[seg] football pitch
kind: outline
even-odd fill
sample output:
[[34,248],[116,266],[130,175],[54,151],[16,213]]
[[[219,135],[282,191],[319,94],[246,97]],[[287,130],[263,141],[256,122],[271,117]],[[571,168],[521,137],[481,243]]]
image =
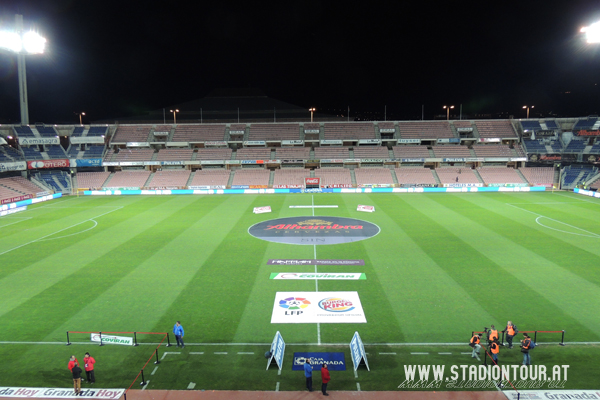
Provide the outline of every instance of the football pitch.
[[[0,386],[68,387],[72,384],[66,362],[72,353],[81,361],[86,350],[95,356],[97,387],[128,388],[161,340],[158,336],[139,334],[140,346],[96,345],[87,334],[71,333],[71,346],[66,346],[66,332],[172,332],[175,321],[180,320],[185,330],[185,348],[160,346],[161,364],[144,369],[148,389],[187,389],[192,382],[198,390],[303,390],[303,372],[292,370],[293,352],[344,352],[348,370],[332,372],[331,390],[396,390],[405,380],[405,366],[479,364],[468,354],[470,334],[494,323],[501,331],[511,319],[521,331],[565,331],[566,346],[559,346],[561,333],[537,333],[538,347],[531,352],[534,365],[570,365],[565,389],[599,389],[600,382],[600,201],[566,192],[540,193],[215,195],[197,196],[105,196],[67,197],[29,207],[27,211],[0,218]],[[295,217],[307,222],[326,217],[358,219],[379,227],[378,235],[341,244],[280,243],[251,236],[249,228],[263,221]],[[358,292],[367,323],[274,323],[270,323],[279,292]],[[270,279],[273,273],[363,273],[366,279],[350,280],[320,279]],[[264,355],[278,330],[287,344],[282,371],[267,367]],[[348,344],[357,330],[365,343],[370,369],[353,370]],[[268,265],[274,259],[311,260],[363,260],[365,265]],[[517,347],[500,349],[500,364],[519,364],[523,358]],[[270,206],[272,213],[253,214],[253,207]],[[374,213],[356,211],[359,204],[375,206]]]

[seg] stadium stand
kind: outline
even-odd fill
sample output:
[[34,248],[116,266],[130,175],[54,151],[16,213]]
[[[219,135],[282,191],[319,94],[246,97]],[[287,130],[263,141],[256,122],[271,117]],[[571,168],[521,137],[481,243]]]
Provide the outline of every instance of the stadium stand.
[[71,137],[79,137],[83,136],[85,128],[82,126],[78,127],[75,127],[72,132]]
[[427,147],[423,145],[397,145],[399,146],[393,146],[394,159],[395,158],[399,159],[404,158],[432,158]]
[[328,186],[330,187],[334,186],[352,187],[352,181],[349,169],[341,168],[333,167],[335,168],[325,168],[315,169],[314,173],[315,177],[319,177],[321,179],[320,186]]
[[276,151],[275,159],[283,160],[284,159],[297,159],[306,160],[310,158],[310,149],[302,147],[283,147],[281,148],[277,148]]
[[271,160],[271,148],[258,147],[260,148],[241,148],[236,151],[235,160]]
[[326,146],[324,147],[315,147],[314,152],[315,159],[349,159],[349,148],[340,146]]
[[156,157],[156,161],[187,161],[192,160],[193,153],[194,153],[193,149],[183,148],[167,148],[165,149],[161,149],[158,153]]
[[117,129],[113,138],[111,143],[141,142],[148,142],[151,126],[143,125],[145,126],[136,126],[121,125]]
[[32,147],[22,147],[21,149],[23,152],[25,160],[42,160],[43,158],[42,153],[38,150],[38,146],[34,146]]
[[229,180],[230,176],[230,171],[225,169],[204,169],[196,171],[189,186],[216,186],[220,187],[225,188]]
[[474,172],[470,168],[460,167],[440,167],[435,170],[438,176],[440,181],[443,185],[468,184],[472,185],[475,184],[480,184],[478,179]]
[[191,173],[191,170],[162,170],[155,173],[151,180],[146,186],[152,188],[169,187],[182,187],[186,186]]
[[461,145],[437,145],[432,147],[433,150],[436,157],[441,158],[454,158],[459,157],[463,158],[472,157],[471,153],[468,147]]
[[489,166],[485,167],[478,168],[478,172],[483,180],[485,184],[521,184],[525,183],[521,177],[518,173],[514,168],[508,168],[504,166]]
[[262,186],[267,187],[269,183],[270,175],[270,171],[260,168],[251,168],[247,169],[239,169],[234,172],[234,178],[233,176],[232,186],[238,185],[243,186]]
[[249,133],[248,140],[263,140],[268,141],[291,140],[300,140],[300,130],[299,123],[291,123],[289,124],[251,124]]
[[[18,177],[12,177],[4,178],[0,179],[0,186],[6,189],[9,189],[18,194],[15,196],[19,196],[27,194],[35,194],[42,191],[47,190],[38,186],[32,182],[23,177],[16,176]],[[11,197],[16,197],[14,196],[8,196]]]
[[83,155],[83,158],[89,159],[90,158],[102,158],[105,148],[103,145],[90,145],[85,151]]
[[560,129],[560,128],[555,120],[546,120],[545,123],[546,127],[550,130],[556,130]]
[[128,148],[126,149],[120,149],[120,150],[113,159],[113,161],[125,162],[132,161],[151,161],[154,153],[154,149],[148,148],[139,149],[137,148]]
[[547,151],[546,147],[541,141],[537,140],[525,140],[524,138],[523,143],[528,153],[547,153]]
[[598,118],[592,117],[588,118],[582,118],[577,121],[573,128],[574,131],[583,130],[592,130],[592,129],[598,120]]
[[512,125],[508,120],[485,121],[477,120],[475,124],[481,138],[517,138],[517,135]]
[[107,183],[108,187],[119,188],[134,187],[138,188],[144,186],[150,175],[150,171],[140,170],[126,170],[124,171],[119,171],[115,172],[111,179]]
[[18,137],[36,137],[35,135],[29,126],[16,126],[13,128],[16,133]]
[[403,167],[399,168],[395,168],[394,171],[396,175],[397,180],[399,185],[414,185],[418,184],[435,185],[436,181],[434,176],[432,170],[428,168],[418,167]]
[[570,153],[578,153],[583,152],[586,146],[586,142],[584,140],[578,139],[574,137],[563,150],[563,152]]
[[46,146],[46,152],[49,158],[52,159],[63,159],[67,157],[67,156],[62,146],[58,145],[48,145],[50,146]]
[[390,159],[388,147],[378,146],[358,146],[353,148],[354,158],[357,159]]
[[41,136],[44,137],[56,137],[59,135],[58,134],[54,128],[55,127],[49,126],[36,126],[36,129]]
[[526,120],[525,121],[521,121],[521,125],[524,131],[535,131],[542,130],[542,128],[538,120]]
[[87,136],[105,136],[107,132],[108,128],[107,126],[92,126],[94,127],[90,127],[89,132],[88,130]]
[[477,157],[514,157],[512,150],[508,145],[496,144],[474,144],[472,147]]
[[92,189],[100,189],[111,173],[109,172],[79,172],[77,175],[77,185],[79,188]]
[[43,182],[55,192],[71,192],[71,182],[68,175],[65,171],[40,171],[35,174],[36,178]]
[[542,186],[551,187],[553,183],[554,179],[554,172],[553,168],[547,167],[524,167],[519,169],[520,171],[528,182],[530,184],[534,186]]
[[283,187],[304,187],[304,178],[310,177],[310,170],[302,168],[283,168],[275,170],[273,185],[274,188]]
[[4,145],[0,147],[0,162],[9,162],[20,161],[24,160],[24,158],[22,154],[17,150],[10,146]]
[[392,171],[388,168],[368,167],[366,168],[359,168],[354,170],[357,185],[389,185],[393,185],[394,183],[391,172]]
[[209,148],[202,148],[197,150],[197,160],[232,160],[232,150],[229,148],[213,148],[215,149]]
[[375,129],[373,123],[324,123],[324,136],[325,140],[348,140],[371,139],[375,139]]
[[210,125],[177,125],[172,139],[175,142],[195,142],[218,141],[223,141],[225,137],[225,133],[226,125],[221,124]]
[[400,137],[403,139],[428,139],[451,138],[455,137],[451,130],[449,122],[445,121],[437,121],[433,122],[429,121],[424,121],[422,122],[400,122],[398,126],[400,133]]

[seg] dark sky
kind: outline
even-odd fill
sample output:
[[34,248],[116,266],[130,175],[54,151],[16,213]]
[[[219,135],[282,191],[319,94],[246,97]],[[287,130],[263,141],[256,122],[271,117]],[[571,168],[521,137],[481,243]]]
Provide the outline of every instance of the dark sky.
[[[137,114],[204,97],[216,88],[260,88],[269,96],[306,108],[313,106],[323,111],[342,110],[349,106],[353,114],[382,116],[386,105],[388,119],[421,119],[421,106],[425,105],[425,119],[444,113],[443,104],[463,105],[463,113],[524,116],[523,104],[536,105],[531,116],[581,116],[600,112],[600,47],[585,46],[578,32],[580,27],[600,19],[599,1],[400,1],[283,1],[275,2],[179,1],[163,2],[64,0],[60,1],[6,0],[0,3],[1,25],[13,24],[15,13],[23,14],[26,27],[33,24],[48,40],[46,54],[27,57],[27,69],[30,122],[75,123],[79,119],[73,112],[86,111],[86,122]],[[19,122],[16,58],[0,52],[0,123]]]

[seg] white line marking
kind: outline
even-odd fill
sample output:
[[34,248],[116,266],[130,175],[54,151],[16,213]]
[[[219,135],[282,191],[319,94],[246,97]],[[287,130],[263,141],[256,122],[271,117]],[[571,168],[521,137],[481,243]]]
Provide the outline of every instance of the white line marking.
[[380,352],[379,355],[395,355],[398,353],[394,352]]
[[168,354],[181,354],[181,352],[164,352],[162,357],[161,358],[162,361],[166,356]]
[[190,390],[195,388],[196,384],[197,383],[190,382],[187,388],[188,389]]
[[464,355],[470,355],[473,353],[471,352],[462,352],[459,354]]
[[158,368],[158,366],[156,366],[152,372],[151,375],[154,375]]
[[229,353],[227,352],[214,352],[215,355],[226,355]]
[[314,208],[338,208],[338,205],[325,205],[309,206],[305,206],[299,205],[301,206],[289,206],[289,208],[296,208],[300,209],[307,208],[313,208],[314,211]]
[[281,382],[278,382],[276,383],[276,387],[275,391],[278,392],[279,391],[280,383]]
[[358,377],[357,371],[355,368],[354,370],[354,375],[357,380]]
[[[568,234],[571,234],[579,236],[591,237],[600,238],[600,235],[585,230],[566,223],[543,215],[538,213],[533,212],[517,206],[515,206],[509,203],[506,203],[507,205],[538,216],[535,221],[541,226],[545,227],[545,228],[549,229]],[[539,222],[539,218],[545,218],[555,222],[561,224],[568,226],[574,229],[579,230],[588,234],[589,235],[580,234],[572,232],[565,231],[547,226]]]
[[95,228],[98,224],[95,220],[89,220],[94,222],[94,226],[85,230],[71,234],[63,236],[61,236],[53,238],[43,239],[37,241],[43,242],[41,241],[47,241],[60,239],[76,235],[86,232]]
[[359,391],[361,391],[360,385],[361,384],[357,382],[356,384],[357,386],[357,391],[361,392]]
[[439,355],[452,355],[452,353],[450,352],[438,352]]
[[281,371],[283,370],[279,369],[278,370],[278,375],[281,375]]
[[22,219],[12,223],[0,226],[0,229],[11,225],[26,221],[27,220],[32,219],[32,217],[26,217]]
[[239,352],[236,354],[241,355],[253,355],[256,353],[252,352]]
[[205,353],[203,352],[189,352],[189,354],[194,355],[202,355]]
[[429,355],[429,353],[427,352],[412,352],[409,354],[414,355]]
[[150,380],[147,380],[145,386],[144,384],[141,390],[145,390],[150,382]]
[[49,234],[37,239],[5,251],[1,253],[0,254],[1,255],[8,253],[12,251],[33,243],[40,241],[46,238],[56,234],[74,227],[94,219],[108,214],[121,209],[123,208],[123,206],[113,210],[99,215],[70,226],[57,231],[53,233]]

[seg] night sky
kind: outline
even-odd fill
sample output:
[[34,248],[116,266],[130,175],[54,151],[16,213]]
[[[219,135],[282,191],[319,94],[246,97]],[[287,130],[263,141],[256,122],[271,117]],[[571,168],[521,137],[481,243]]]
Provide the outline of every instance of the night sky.
[[[351,114],[380,120],[387,105],[387,119],[420,119],[423,104],[426,120],[445,113],[443,104],[462,105],[464,114],[525,117],[524,105],[535,105],[531,117],[580,116],[600,113],[600,45],[585,46],[578,29],[600,19],[599,1],[389,1],[381,2],[301,1],[259,2],[195,1],[163,2],[63,0],[55,1],[4,0],[0,5],[0,21],[3,27],[14,24],[14,14],[23,14],[25,26],[33,26],[48,39],[46,54],[27,57],[27,70],[30,122],[78,123],[76,112],[87,112],[83,123],[140,114],[201,98],[218,88],[259,88],[270,97],[303,107],[313,107],[333,115],[350,106]],[[0,53],[0,123],[18,123],[19,117],[16,58],[7,53]]]

